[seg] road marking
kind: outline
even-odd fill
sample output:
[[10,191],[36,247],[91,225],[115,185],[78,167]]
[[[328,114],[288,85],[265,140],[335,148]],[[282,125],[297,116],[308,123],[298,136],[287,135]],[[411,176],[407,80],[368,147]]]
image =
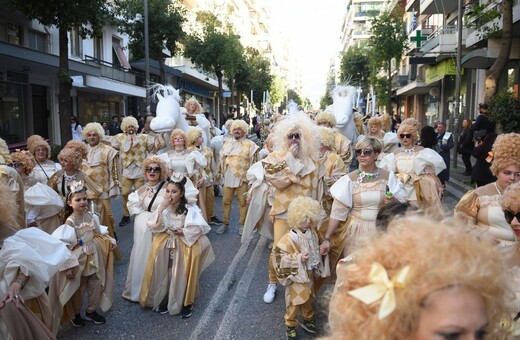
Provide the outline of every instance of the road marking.
[[211,299],[200,320],[197,326],[193,331],[189,339],[197,340],[200,339],[203,331],[209,328],[214,328],[214,325],[210,325],[210,322],[215,322],[211,318],[215,316],[217,309],[221,308],[224,299],[234,281],[234,272],[240,262],[244,257],[253,239],[256,234],[251,234],[241,246],[228,269],[219,284],[217,290]]
[[266,245],[267,241],[266,237],[261,237],[257,244],[253,253],[248,263],[247,268],[238,283],[236,291],[222,320],[214,339],[224,340],[231,339],[231,332],[236,321],[236,315],[238,315],[241,306],[241,302],[245,301],[249,298],[248,293],[249,287],[262,257],[263,251]]

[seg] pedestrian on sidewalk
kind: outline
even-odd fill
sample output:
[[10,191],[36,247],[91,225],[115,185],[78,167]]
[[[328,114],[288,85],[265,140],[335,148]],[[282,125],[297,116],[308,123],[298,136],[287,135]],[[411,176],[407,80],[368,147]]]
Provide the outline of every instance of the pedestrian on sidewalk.
[[489,152],[491,151],[497,135],[493,133],[489,133],[482,138],[484,139],[475,138],[475,146],[472,152],[472,156],[476,158],[475,164],[473,165],[471,173],[471,177],[472,181],[476,183],[477,187],[484,186],[495,181],[496,179],[491,172],[490,168],[491,164],[491,159],[489,159]]
[[472,166],[471,159],[471,154],[474,148],[473,136],[473,132],[471,128],[471,122],[468,118],[463,121],[463,130],[460,137],[457,148],[458,153],[462,155],[462,159],[464,163],[465,167],[465,171],[463,175],[467,176],[471,175]]
[[446,168],[439,173],[438,176],[443,186],[445,187],[446,183],[449,179],[450,173],[450,151],[454,146],[453,137],[451,133],[446,131],[446,122],[438,122],[437,127],[437,142],[435,146],[435,149],[443,159],[446,166]]

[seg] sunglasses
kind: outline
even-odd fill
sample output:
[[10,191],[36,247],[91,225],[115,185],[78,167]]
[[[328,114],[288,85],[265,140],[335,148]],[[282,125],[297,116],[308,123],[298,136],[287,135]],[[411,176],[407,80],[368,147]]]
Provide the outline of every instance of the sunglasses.
[[375,151],[372,149],[356,149],[355,152],[357,156],[362,156],[360,155],[368,156],[373,155],[371,154]]
[[412,138],[412,134],[400,134],[400,138],[402,139],[407,138]]
[[22,165],[20,163],[15,161],[15,162],[12,163],[12,167],[14,168],[18,168]]
[[161,168],[159,166],[155,167],[148,166],[145,168],[146,172],[160,172],[161,170]]
[[301,137],[300,133],[291,133],[293,134],[289,134],[287,135],[288,139],[300,139]]
[[519,221],[520,223],[520,211],[514,213],[508,210],[504,210],[504,216],[508,224],[511,224],[514,218],[516,217],[517,221]]

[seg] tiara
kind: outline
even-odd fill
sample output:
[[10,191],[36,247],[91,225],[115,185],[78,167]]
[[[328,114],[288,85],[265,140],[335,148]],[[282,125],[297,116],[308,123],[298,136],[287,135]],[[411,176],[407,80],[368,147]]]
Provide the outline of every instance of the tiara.
[[73,193],[77,193],[85,190],[84,183],[84,182],[80,180],[78,181],[73,181],[70,185],[70,192]]

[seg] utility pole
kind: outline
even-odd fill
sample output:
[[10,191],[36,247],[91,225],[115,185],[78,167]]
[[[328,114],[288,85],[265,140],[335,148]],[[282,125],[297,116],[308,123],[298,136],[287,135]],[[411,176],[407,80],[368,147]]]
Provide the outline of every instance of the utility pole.
[[148,7],[148,0],[144,0],[144,33],[145,55],[145,78],[146,98],[146,105],[147,103],[146,109],[147,115],[150,115],[150,102],[149,93],[148,89],[150,84],[150,69],[149,62],[150,64],[149,55],[149,27],[148,22],[149,18]]
[[[457,64],[456,73],[456,82],[454,114],[455,118],[453,128],[454,126],[454,140],[455,146],[457,146],[461,130],[461,121],[460,103],[461,81],[461,69],[462,47],[462,31],[463,27],[462,23],[463,17],[463,0],[458,0],[458,4],[457,35],[457,51],[456,60]],[[457,151],[457,147],[453,147],[453,167],[457,168],[458,155]]]

